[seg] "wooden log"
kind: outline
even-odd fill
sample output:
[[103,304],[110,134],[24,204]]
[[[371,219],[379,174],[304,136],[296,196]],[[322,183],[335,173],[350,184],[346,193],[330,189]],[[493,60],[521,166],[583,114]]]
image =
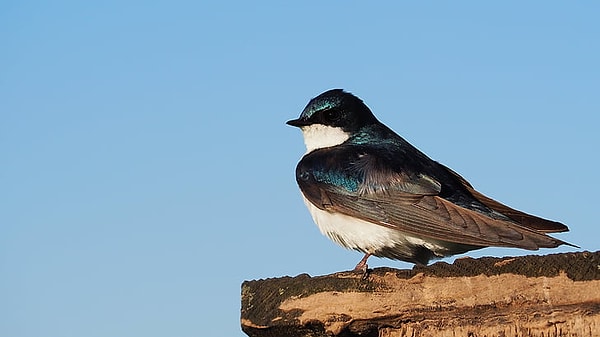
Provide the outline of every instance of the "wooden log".
[[315,277],[304,274],[298,276],[246,281],[242,285],[241,325],[244,332],[252,337],[289,336],[343,336],[416,337],[539,336],[600,336],[600,252],[580,252],[551,255],[497,258],[460,259],[451,264],[439,262],[429,266],[416,266],[411,270],[400,270],[388,268],[375,268],[365,279],[361,273],[345,272]]

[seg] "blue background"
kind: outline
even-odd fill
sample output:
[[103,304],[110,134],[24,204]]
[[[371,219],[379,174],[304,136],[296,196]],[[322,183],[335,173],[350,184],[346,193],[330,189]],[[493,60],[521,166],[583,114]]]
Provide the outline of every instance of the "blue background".
[[[0,335],[13,337],[56,336],[239,336],[240,285],[244,280],[300,274],[320,275],[353,268],[362,254],[344,250],[321,235],[304,207],[294,179],[294,167],[305,151],[300,131],[283,123],[297,117],[309,99],[330,88],[344,88],[363,98],[378,118],[430,156],[459,172],[481,191],[516,208],[566,223],[572,231],[556,236],[591,251],[598,250],[597,211],[600,88],[598,3],[546,1],[516,2],[387,2],[327,1],[282,2],[74,1],[32,2],[1,1],[0,5]],[[490,248],[468,254],[475,257],[531,254],[527,251]],[[369,265],[411,268],[410,264],[372,257]],[[539,254],[577,250],[565,246]]]

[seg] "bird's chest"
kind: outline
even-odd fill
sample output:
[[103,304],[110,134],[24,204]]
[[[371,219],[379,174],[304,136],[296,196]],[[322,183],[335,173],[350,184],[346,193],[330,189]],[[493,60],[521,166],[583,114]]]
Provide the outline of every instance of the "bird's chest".
[[358,250],[364,252],[373,252],[396,245],[399,241],[403,241],[402,235],[399,231],[372,223],[343,214],[330,212],[320,209],[311,203],[307,198],[303,196],[304,201],[314,221],[317,225],[322,233],[333,241],[346,248]]

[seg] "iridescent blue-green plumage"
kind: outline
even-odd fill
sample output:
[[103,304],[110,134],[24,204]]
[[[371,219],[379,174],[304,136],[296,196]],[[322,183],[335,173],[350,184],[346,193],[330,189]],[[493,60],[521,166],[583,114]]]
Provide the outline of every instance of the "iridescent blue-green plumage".
[[[328,110],[336,107],[341,106],[342,100],[344,97],[341,95],[330,95],[326,96],[321,96],[316,98],[308,105],[305,108],[301,113],[301,118],[305,118],[307,119],[317,112]],[[343,91],[339,89],[333,89],[339,92]]]
[[360,177],[355,174],[350,175],[345,172],[343,173],[338,171],[322,169],[313,167],[311,170],[306,170],[300,169],[300,173],[298,175],[299,179],[304,180],[308,180],[312,179],[317,182],[332,185],[344,189],[349,192],[357,192],[361,181]]

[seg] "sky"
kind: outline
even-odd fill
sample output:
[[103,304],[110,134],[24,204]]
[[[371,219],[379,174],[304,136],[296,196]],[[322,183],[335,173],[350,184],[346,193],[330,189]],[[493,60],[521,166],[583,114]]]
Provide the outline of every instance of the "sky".
[[[419,2],[305,1],[301,2],[115,1],[1,1],[0,9],[0,335],[15,337],[145,336],[150,337],[243,336],[239,326],[241,283],[247,280],[302,274],[323,275],[353,268],[363,254],[339,247],[320,234],[304,205],[295,182],[294,168],[305,151],[301,132],[284,122],[297,117],[310,99],[331,88],[343,88],[361,97],[379,119],[430,157],[456,170],[483,193],[516,208],[567,224],[572,231],[555,236],[579,246],[533,251],[489,248],[465,254],[472,257],[525,255],[600,249],[596,213],[600,102],[600,27],[597,3],[548,1],[510,2],[469,1]],[[411,264],[371,257],[369,267],[413,268]]]

